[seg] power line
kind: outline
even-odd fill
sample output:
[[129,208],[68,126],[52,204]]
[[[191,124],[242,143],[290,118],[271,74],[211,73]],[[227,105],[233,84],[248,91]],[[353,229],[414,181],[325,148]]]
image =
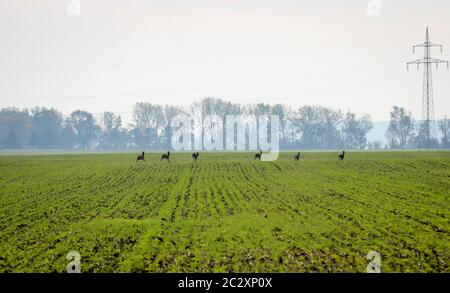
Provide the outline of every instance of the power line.
[[[230,84],[225,84],[211,87],[199,88],[193,88],[168,90],[141,92],[108,93],[102,94],[83,95],[63,96],[36,96],[32,97],[20,96],[13,97],[9,96],[0,97],[0,98],[20,100],[47,99],[72,99],[95,98],[120,97],[123,96],[151,96],[163,94],[172,94],[190,92],[231,88],[237,88],[262,84],[267,84],[280,83],[288,81],[321,79],[338,75],[345,73],[349,73],[357,71],[366,70],[367,68],[362,65],[355,67],[348,67],[348,69],[337,72],[324,74],[320,74],[316,76],[312,75],[295,76],[284,78],[279,78],[249,82]],[[393,65],[403,63],[402,61],[391,63]]]
[[437,132],[434,113],[433,82],[432,84],[432,65],[436,65],[437,69],[440,63],[446,63],[449,68],[449,62],[444,60],[436,59],[431,57],[431,47],[440,47],[441,53],[443,45],[431,43],[429,35],[429,30],[427,26],[426,33],[425,42],[417,45],[413,46],[413,54],[416,48],[423,47],[425,52],[424,58],[413,61],[407,63],[407,66],[412,65],[417,65],[417,68],[419,68],[420,64],[424,64],[423,86],[422,109],[422,118],[424,129],[426,133],[427,139],[427,146],[429,149],[432,145],[432,140],[437,139]]
[[[407,78],[402,74],[397,74],[389,77],[385,77],[381,79],[373,79],[369,82],[365,81],[357,83],[353,83],[350,87],[347,82],[339,84],[329,87],[323,87],[315,89],[310,90],[298,91],[294,91],[277,94],[277,96],[300,95],[306,95],[310,96],[319,95],[325,94],[331,91],[336,92],[334,91],[344,90],[344,91],[353,89],[379,85],[385,83],[395,82],[399,79]],[[276,95],[271,95],[272,97]]]

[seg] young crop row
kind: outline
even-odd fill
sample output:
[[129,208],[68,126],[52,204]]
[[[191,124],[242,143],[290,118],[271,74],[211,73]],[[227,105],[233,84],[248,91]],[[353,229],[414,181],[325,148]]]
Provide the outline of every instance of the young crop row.
[[160,162],[157,154],[149,154],[145,162],[136,163],[132,154],[0,157],[0,272],[64,271],[68,262],[65,257],[69,251],[79,251],[83,272],[123,271],[128,272],[194,272],[265,272],[346,271],[365,272],[367,264],[366,255],[371,250],[381,252],[383,271],[418,271],[449,272],[450,212],[448,204],[450,185],[450,156],[446,153],[349,153],[345,161],[338,161],[334,153],[305,153],[301,161],[295,162],[291,153],[282,153],[276,162],[256,162],[249,153],[205,153],[194,163],[188,154],[174,154],[170,162]]

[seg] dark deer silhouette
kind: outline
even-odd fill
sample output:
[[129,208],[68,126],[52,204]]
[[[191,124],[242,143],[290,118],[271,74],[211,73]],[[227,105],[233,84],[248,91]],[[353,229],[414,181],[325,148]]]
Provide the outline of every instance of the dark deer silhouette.
[[299,161],[299,160],[301,156],[300,152],[298,152],[295,156],[295,160],[298,161]]
[[340,161],[344,160],[345,156],[345,151],[342,151],[342,154],[339,155],[339,160],[342,160]]
[[261,160],[262,152],[261,150],[259,153],[256,153],[254,159],[257,160],[255,159]]
[[145,154],[143,151],[141,155],[138,155],[137,159],[136,160],[136,164],[138,161],[142,161],[141,160],[145,162]]
[[192,155],[192,159],[193,157],[194,161],[198,161],[197,160],[199,156],[199,152],[194,153]]
[[167,154],[162,154],[161,159],[161,161],[165,159],[167,159],[167,161],[170,161],[170,153],[168,150]]

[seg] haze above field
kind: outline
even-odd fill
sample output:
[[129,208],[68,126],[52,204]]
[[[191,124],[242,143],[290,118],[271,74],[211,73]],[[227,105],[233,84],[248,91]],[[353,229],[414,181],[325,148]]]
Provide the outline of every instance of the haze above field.
[[[212,96],[243,103],[281,103],[297,106],[315,104],[362,113],[368,113],[377,121],[388,121],[391,106],[400,105],[412,110],[415,117],[421,118],[422,73],[413,68],[406,72],[406,62],[423,57],[423,52],[419,50],[412,56],[411,46],[424,41],[425,27],[429,25],[432,42],[446,45],[442,56],[437,48],[433,53],[435,58],[450,59],[450,2],[446,0],[381,1],[381,15],[369,16],[366,11],[367,1],[284,1],[267,0],[237,1],[125,1],[81,0],[81,15],[71,16],[66,13],[66,6],[73,0],[51,0],[31,1],[0,1],[0,108],[14,106],[22,108],[36,106],[55,107],[67,114],[78,108],[96,113],[111,111],[122,114],[125,122],[130,122],[132,107],[138,101],[166,104],[186,105],[203,97]],[[441,118],[450,107],[450,73],[442,67],[434,76],[436,117]]]

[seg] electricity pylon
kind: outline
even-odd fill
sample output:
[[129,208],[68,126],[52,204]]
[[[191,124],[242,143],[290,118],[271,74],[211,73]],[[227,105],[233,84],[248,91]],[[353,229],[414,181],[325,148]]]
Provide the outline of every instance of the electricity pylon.
[[436,63],[436,68],[438,68],[439,63],[447,63],[447,70],[449,67],[449,62],[444,60],[436,59],[431,57],[431,47],[440,47],[442,54],[442,49],[443,45],[431,43],[429,35],[429,30],[427,26],[426,31],[426,37],[424,43],[413,46],[413,55],[417,47],[423,47],[425,52],[424,58],[413,61],[406,63],[409,71],[409,65],[413,64],[417,64],[418,70],[420,64],[424,64],[423,87],[422,110],[422,119],[424,130],[426,135],[427,143],[427,147],[430,148],[432,140],[437,137],[436,130],[436,126],[434,114],[433,84],[432,81],[432,65]]

